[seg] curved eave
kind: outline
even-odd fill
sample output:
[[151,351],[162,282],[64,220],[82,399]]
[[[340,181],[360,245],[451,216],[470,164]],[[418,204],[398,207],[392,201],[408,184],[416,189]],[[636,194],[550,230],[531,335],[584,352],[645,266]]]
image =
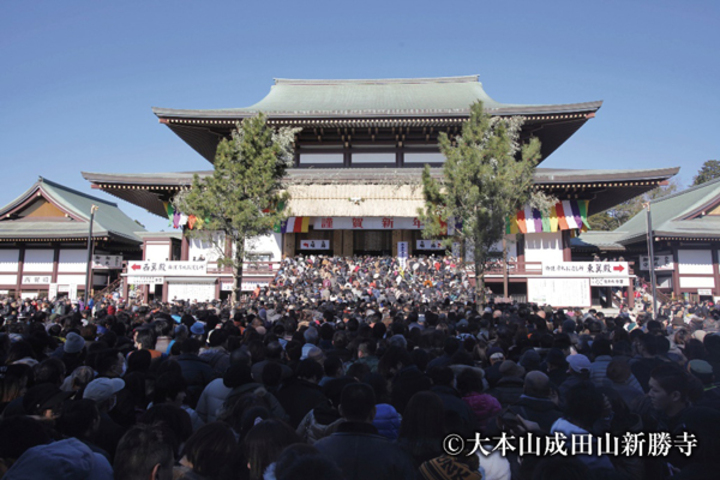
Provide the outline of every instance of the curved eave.
[[[449,120],[462,120],[470,115],[470,107],[453,109],[370,109],[348,110],[270,110],[262,111],[269,119],[298,120],[308,122],[329,119],[345,119],[351,121],[360,121],[370,119],[393,119],[397,120],[426,119],[430,120],[445,117]],[[161,120],[183,120],[192,124],[222,123],[231,125],[248,117],[259,114],[261,110],[248,108],[230,109],[176,109],[157,107],[152,107],[153,113]],[[572,113],[581,114],[595,113],[602,105],[602,101],[565,104],[539,105],[510,105],[486,109],[490,114],[498,116],[513,116],[517,115],[528,116],[547,116],[568,114]]]

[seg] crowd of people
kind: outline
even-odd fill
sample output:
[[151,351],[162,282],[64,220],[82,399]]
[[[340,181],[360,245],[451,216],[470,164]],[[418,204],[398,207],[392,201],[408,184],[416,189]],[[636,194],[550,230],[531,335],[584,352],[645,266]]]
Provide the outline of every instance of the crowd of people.
[[[680,302],[664,305],[658,317],[622,310],[612,317],[596,311],[510,303],[476,304],[471,284],[449,258],[411,258],[401,265],[396,258],[339,258],[314,256],[285,259],[274,281],[232,308],[225,302],[154,302],[143,305],[109,297],[86,307],[67,301],[0,299],[0,468],[6,478],[123,479],[437,479],[530,480],[561,479],[715,479],[720,468],[720,390],[714,380],[720,366],[719,312],[713,304],[688,305]],[[499,447],[498,438],[512,443],[529,434],[544,441],[534,452]],[[569,453],[571,434],[590,435],[592,452]],[[624,439],[618,454],[598,450],[605,435]],[[568,452],[550,451],[544,439],[566,435]],[[643,440],[645,447],[628,452],[628,438]]]

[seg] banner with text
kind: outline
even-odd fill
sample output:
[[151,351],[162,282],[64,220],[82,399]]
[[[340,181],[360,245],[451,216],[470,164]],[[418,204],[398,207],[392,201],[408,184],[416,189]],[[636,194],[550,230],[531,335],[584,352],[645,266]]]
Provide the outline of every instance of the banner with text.
[[184,276],[190,276],[205,275],[207,272],[207,262],[179,261],[160,261],[156,262],[146,261],[128,261],[127,276],[154,276],[161,275]]
[[315,217],[313,224],[314,230],[392,230],[396,229],[405,230],[419,230],[423,228],[423,225],[417,217]]
[[629,277],[629,267],[628,262],[562,262],[560,263],[543,263],[542,271],[543,276],[550,277]]

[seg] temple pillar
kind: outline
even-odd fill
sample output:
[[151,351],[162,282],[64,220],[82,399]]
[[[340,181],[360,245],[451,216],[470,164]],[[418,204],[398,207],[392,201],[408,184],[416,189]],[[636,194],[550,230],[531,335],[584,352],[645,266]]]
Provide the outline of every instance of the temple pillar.
[[404,241],[403,238],[402,230],[393,230],[392,233],[392,256],[397,258],[398,254],[398,242]]
[[291,257],[295,256],[295,233],[285,233],[283,236],[283,255],[287,257]]
[[343,251],[343,234],[342,230],[332,230],[332,247],[333,255],[337,256],[341,256]]
[[354,235],[352,230],[342,230],[343,238],[343,247],[342,256],[347,257],[352,257],[354,252]]

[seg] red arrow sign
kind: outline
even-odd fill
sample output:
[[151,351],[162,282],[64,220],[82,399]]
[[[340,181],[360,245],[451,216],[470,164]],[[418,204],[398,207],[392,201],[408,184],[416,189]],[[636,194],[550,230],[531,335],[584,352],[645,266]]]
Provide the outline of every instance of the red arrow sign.
[[142,268],[141,266],[137,264],[133,264],[131,267],[132,270],[138,270]]
[[307,243],[303,243],[304,248],[305,247],[308,247],[309,244]]
[[613,267],[613,270],[616,271],[622,272],[624,269],[625,268],[621,265]]

